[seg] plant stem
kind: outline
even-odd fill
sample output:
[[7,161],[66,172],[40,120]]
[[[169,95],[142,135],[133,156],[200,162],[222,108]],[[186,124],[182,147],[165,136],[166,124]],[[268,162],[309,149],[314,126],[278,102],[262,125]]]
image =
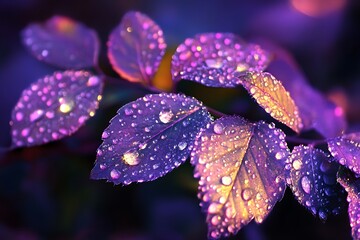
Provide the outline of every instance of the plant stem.
[[326,140],[324,139],[314,140],[310,139],[306,139],[294,136],[286,136],[286,141],[289,142],[297,144],[306,144],[315,145],[326,144]]

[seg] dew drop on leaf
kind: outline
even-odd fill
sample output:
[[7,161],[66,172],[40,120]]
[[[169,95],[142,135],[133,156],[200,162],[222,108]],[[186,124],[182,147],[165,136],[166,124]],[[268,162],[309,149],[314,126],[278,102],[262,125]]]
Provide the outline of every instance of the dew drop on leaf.
[[[11,129],[12,127],[12,148],[27,146],[31,146],[43,144],[51,141],[58,140],[73,133],[84,124],[87,119],[94,115],[95,110],[97,109],[103,86],[102,79],[86,71],[67,71],[63,72],[56,72],[52,75],[46,76],[31,84],[31,86],[23,91],[20,98],[12,112]],[[90,78],[97,78],[97,84],[91,85],[86,84]],[[18,132],[22,134],[15,134]]]
[[[103,142],[99,148],[95,165],[91,173],[92,179],[106,179],[117,184],[129,184],[133,182],[141,182],[154,180],[166,174],[182,164],[189,156],[196,137],[201,128],[206,126],[212,119],[204,106],[200,102],[193,98],[180,94],[163,94],[150,94],[136,100],[125,105],[118,110],[116,116],[110,121],[110,125],[104,130],[105,138],[103,136]],[[115,179],[110,176],[110,170],[115,169],[119,172],[119,177]],[[108,166],[105,170],[100,167],[103,164]],[[183,124],[186,120],[187,124]]]
[[65,68],[78,69],[90,67],[96,65],[99,52],[99,41],[96,32],[80,23],[63,16],[54,16],[46,21],[45,23],[35,23],[31,24],[24,29],[22,33],[22,36],[24,44],[33,55],[39,60],[61,68]]

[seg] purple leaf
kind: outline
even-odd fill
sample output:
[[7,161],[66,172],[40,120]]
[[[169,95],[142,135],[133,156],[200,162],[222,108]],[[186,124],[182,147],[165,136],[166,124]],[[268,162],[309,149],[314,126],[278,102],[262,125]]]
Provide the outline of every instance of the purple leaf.
[[254,218],[257,223],[261,223],[270,212],[277,201],[282,199],[286,186],[285,180],[287,176],[285,168],[289,159],[289,150],[284,139],[285,135],[280,129],[276,129],[273,124],[267,124],[263,122],[252,124],[239,117],[223,117],[208,125],[197,138],[192,154],[191,162],[195,167],[195,177],[199,178],[199,196],[202,208],[207,213],[208,232],[210,238],[217,238],[226,237],[239,231],[241,227],[247,224]]
[[66,17],[60,16],[55,16],[43,23],[35,23],[31,24],[24,29],[22,33],[23,42],[30,52],[39,60],[61,68],[67,68],[78,69],[95,66],[96,65],[99,52],[99,41],[96,32],[80,23]]
[[322,151],[311,146],[305,146],[301,145],[299,146],[295,146],[292,152],[291,159],[291,172],[288,181],[293,192],[298,201],[315,215],[318,215],[322,220],[326,220],[329,214],[338,214],[342,206],[342,202],[344,201],[344,192],[340,185],[336,181],[336,174],[339,168],[338,164],[334,162],[330,162],[332,157],[327,155]]
[[295,103],[298,107],[300,116],[303,124],[303,130],[311,129],[315,129],[324,136],[328,138],[338,136],[342,134],[346,127],[345,115],[341,107],[337,106],[316,90],[311,87],[295,63],[293,58],[288,53],[276,46],[270,46],[269,49],[275,52],[276,56],[267,69],[272,74],[283,83],[283,85],[289,92]]
[[231,33],[205,33],[196,35],[194,38],[188,38],[177,48],[172,60],[172,73],[174,82],[183,79],[194,81],[210,87],[234,87],[238,85],[238,79],[233,75],[250,71],[260,71],[264,70],[270,61],[270,57],[268,53],[257,45],[245,43],[241,38]]
[[132,82],[140,82],[149,85],[158,69],[161,60],[165,53],[166,45],[161,28],[151,19],[147,16],[139,12],[129,12],[125,14],[120,23],[113,31],[110,36],[108,43],[108,56],[115,71],[124,78]]
[[335,160],[342,165],[348,168],[357,174],[360,174],[360,132],[348,134],[328,140],[328,147],[330,152],[334,157]]
[[101,78],[85,71],[66,71],[64,72],[56,72],[52,75],[46,76],[33,83],[30,87],[24,90],[12,113],[11,127],[12,139],[12,148],[24,146],[29,146],[40,145],[52,141],[58,140],[73,133],[84,124],[87,119],[95,114],[95,111],[98,107],[98,103],[101,98],[103,83]]
[[350,227],[352,228],[352,235],[353,239],[360,239],[360,178],[355,177],[353,172],[350,171],[346,169],[341,169],[338,174],[338,178],[337,181],[344,187],[346,192],[348,193],[347,200],[349,202],[348,211],[350,223]]
[[150,94],[133,102],[128,103],[118,110],[117,115],[110,121],[110,125],[102,134],[103,142],[98,150],[96,162],[91,174],[91,179],[106,179],[116,184],[129,184],[133,182],[141,182],[154,180],[164,175],[180,165],[188,158],[195,140],[196,134],[212,120],[205,107],[196,99],[179,94],[167,94],[163,93],[154,95]]

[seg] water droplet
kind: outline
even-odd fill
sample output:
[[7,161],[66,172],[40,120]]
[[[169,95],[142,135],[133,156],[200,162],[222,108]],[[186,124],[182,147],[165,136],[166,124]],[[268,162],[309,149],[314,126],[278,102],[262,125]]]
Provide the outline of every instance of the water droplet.
[[181,151],[185,149],[187,147],[187,143],[185,142],[180,142],[178,145],[179,150],[181,150]]
[[42,109],[38,109],[34,111],[30,114],[30,121],[33,122],[37,120],[43,116],[44,112]]
[[59,108],[60,112],[64,113],[68,113],[73,110],[73,109],[75,105],[74,101],[68,98],[60,98],[59,100],[60,106]]
[[211,218],[211,222],[214,226],[215,225],[219,224],[220,220],[220,217],[216,215]]
[[139,153],[136,151],[128,151],[123,154],[122,159],[126,164],[133,166],[139,164],[139,158],[138,160]]
[[125,108],[124,113],[125,111],[125,115],[128,115],[126,116],[133,114],[133,110],[130,108]]
[[223,176],[221,179],[221,183],[224,185],[229,186],[232,182],[232,178],[229,176]]
[[223,126],[221,124],[218,123],[214,124],[214,125],[213,129],[216,134],[222,134],[224,130]]
[[248,201],[253,197],[254,193],[254,191],[253,190],[249,188],[245,188],[242,192],[242,194],[241,195],[244,201]]
[[208,59],[206,60],[205,61],[206,65],[211,68],[216,68],[218,69],[222,67],[223,65],[222,61],[220,60],[222,59]]
[[308,177],[307,176],[303,176],[305,177],[302,177],[301,182],[301,186],[305,193],[309,194],[311,190],[311,183]]
[[16,120],[18,121],[21,121],[22,120],[24,116],[22,112],[17,112],[15,118],[16,116]]
[[30,132],[30,129],[29,128],[25,128],[21,131],[21,135],[24,137],[28,136]]
[[99,166],[101,170],[102,170],[106,169],[106,165],[104,164],[100,164]]
[[282,152],[278,152],[275,154],[275,158],[278,160],[280,160],[284,157],[284,153]]
[[216,203],[211,203],[208,208],[208,212],[211,213],[215,213],[219,211],[221,206],[220,204]]
[[294,169],[297,170],[299,170],[301,168],[302,164],[302,162],[298,160],[294,160],[292,164]]
[[105,139],[109,137],[109,133],[106,131],[105,130],[102,134],[102,139]]
[[162,110],[159,114],[159,118],[161,122],[167,124],[165,123],[169,123],[174,115],[171,110]]
[[120,177],[120,173],[115,169],[113,169],[110,173],[110,177],[113,179],[118,179]]
[[99,77],[95,76],[91,76],[88,80],[87,82],[87,86],[95,86],[99,84],[100,82],[100,81]]

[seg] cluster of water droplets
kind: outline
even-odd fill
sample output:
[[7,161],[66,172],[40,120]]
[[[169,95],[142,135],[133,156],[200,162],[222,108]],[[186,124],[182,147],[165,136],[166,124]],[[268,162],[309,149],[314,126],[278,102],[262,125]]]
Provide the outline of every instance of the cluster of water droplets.
[[37,59],[62,68],[80,69],[93,66],[97,60],[99,49],[99,41],[96,32],[80,23],[66,17],[60,16],[54,16],[46,21],[45,23],[34,23],[29,25],[22,33],[23,42],[28,49]]
[[348,211],[350,223],[350,227],[352,228],[352,235],[353,239],[359,239],[360,237],[360,178],[359,178],[352,172],[345,169],[343,169],[339,171],[338,177],[338,181],[342,186],[348,194],[347,197],[347,202],[349,202]]
[[12,143],[12,147],[29,146],[37,145],[60,139],[71,134],[77,130],[89,117],[94,116],[95,111],[98,107],[98,103],[101,99],[102,88],[103,84],[100,78],[84,71],[67,71],[63,72],[56,72],[52,75],[46,76],[33,83],[30,87],[24,90],[12,113],[11,125]]
[[250,72],[246,75],[238,77],[240,82],[244,87],[248,91],[261,107],[275,119],[283,123],[293,129],[294,131],[299,132],[303,126],[301,119],[299,115],[298,109],[294,102],[288,93],[279,80],[269,73],[265,72]]
[[179,81],[182,79],[192,80],[208,86],[217,87],[233,87],[238,85],[238,80],[234,77],[234,73],[241,73],[252,70],[261,71],[265,69],[269,61],[269,54],[258,46],[253,44],[248,44],[235,34],[229,33],[206,33],[197,35],[193,38],[188,38],[177,48],[172,60],[172,73],[174,81]]
[[344,192],[336,180],[336,175],[339,165],[336,163],[332,162],[331,157],[326,155],[323,151],[309,146],[300,145],[295,147],[292,153],[291,162],[288,166],[290,170],[290,174],[287,182],[290,186],[294,194],[298,201],[315,215],[318,215],[321,219],[325,220],[329,214],[338,214],[342,206],[344,196]]
[[329,140],[328,141],[328,147],[330,152],[334,157],[337,162],[345,166],[357,174],[360,174],[360,133],[352,133],[348,134]]
[[147,95],[133,102],[128,103],[118,110],[117,114],[111,121],[109,126],[105,130],[102,135],[103,142],[97,152],[97,158],[95,166],[91,174],[92,178],[97,179],[107,179],[115,183],[129,184],[132,182],[150,181],[162,176],[180,165],[188,158],[197,134],[201,128],[211,121],[210,115],[200,102],[193,98],[180,94],[153,94]]
[[125,14],[122,19],[118,27],[111,33],[108,43],[108,55],[113,68],[123,77],[131,81],[149,83],[153,78],[165,53],[166,45],[161,28],[151,19],[143,13],[131,11]]
[[243,226],[250,222],[254,217],[257,222],[262,222],[277,201],[282,198],[285,190],[285,166],[288,160],[289,152],[282,131],[275,128],[273,124],[259,123],[254,125],[238,117],[223,117],[208,125],[198,137],[193,150],[191,162],[195,167],[195,177],[199,178],[199,196],[203,210],[207,213],[207,219],[209,230],[209,237],[218,238],[234,234]]

